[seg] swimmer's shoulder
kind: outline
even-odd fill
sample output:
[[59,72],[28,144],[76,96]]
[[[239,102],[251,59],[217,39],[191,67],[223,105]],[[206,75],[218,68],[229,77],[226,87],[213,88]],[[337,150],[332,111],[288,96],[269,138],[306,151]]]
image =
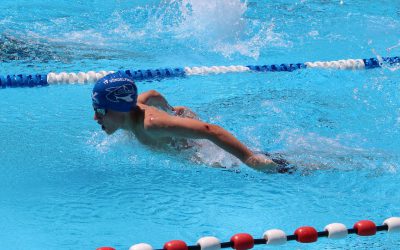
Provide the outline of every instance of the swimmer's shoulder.
[[173,120],[175,119],[175,116],[170,115],[164,111],[151,106],[149,106],[143,105],[144,116],[143,119],[143,128],[148,131],[152,130],[152,132],[154,132],[153,130],[158,130],[169,127],[173,124]]
[[145,115],[149,114],[150,115],[168,115],[172,116],[175,114],[171,114],[158,107],[152,106],[146,104],[138,103],[137,106],[142,109],[145,113]]

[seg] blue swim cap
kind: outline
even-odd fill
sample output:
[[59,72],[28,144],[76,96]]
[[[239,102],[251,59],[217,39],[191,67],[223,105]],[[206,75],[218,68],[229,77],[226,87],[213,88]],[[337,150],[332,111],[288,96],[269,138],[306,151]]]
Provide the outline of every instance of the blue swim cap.
[[123,72],[117,72],[106,76],[97,81],[93,89],[92,96],[92,103],[94,108],[111,109],[117,111],[124,112],[128,112],[136,105],[137,97],[137,88],[132,77]]

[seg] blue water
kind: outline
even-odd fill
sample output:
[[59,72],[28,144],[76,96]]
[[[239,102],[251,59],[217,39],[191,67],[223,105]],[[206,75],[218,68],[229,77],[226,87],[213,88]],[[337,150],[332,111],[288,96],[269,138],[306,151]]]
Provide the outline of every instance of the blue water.
[[[269,175],[255,172],[205,141],[199,152],[181,154],[151,149],[138,143],[132,136],[122,131],[107,137],[92,119],[91,85],[62,85],[42,88],[0,89],[0,244],[3,249],[92,249],[105,245],[113,246],[119,250],[141,242],[146,242],[158,248],[171,239],[181,239],[192,245],[202,236],[213,235],[227,242],[234,233],[246,232],[260,238],[266,229],[279,228],[291,235],[298,226],[311,225],[320,230],[329,223],[340,222],[350,227],[360,219],[372,219],[379,225],[388,217],[400,215],[399,171],[400,159],[400,75],[397,67],[364,71],[305,70],[289,73],[248,73],[189,77],[138,83],[139,91],[155,89],[164,94],[171,104],[191,107],[204,120],[225,127],[255,151],[279,152],[300,168],[294,175]],[[0,15],[0,74],[89,71],[187,66],[238,65],[284,63],[400,55],[400,4],[396,1],[240,1],[236,0],[182,1],[22,1],[3,0]],[[398,235],[379,233],[372,237],[351,236],[337,241],[322,239],[317,243],[305,245],[292,242],[278,249],[397,249],[400,245]],[[215,164],[223,165],[226,169],[212,168]]]

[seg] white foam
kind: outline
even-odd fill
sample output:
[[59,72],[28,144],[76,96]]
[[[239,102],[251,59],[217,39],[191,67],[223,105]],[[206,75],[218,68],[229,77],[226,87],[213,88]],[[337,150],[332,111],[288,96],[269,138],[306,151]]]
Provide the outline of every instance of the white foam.
[[285,42],[281,34],[274,32],[275,26],[273,20],[269,21],[247,20],[244,16],[247,10],[247,4],[237,0],[189,1],[191,0],[182,1],[184,20],[179,27],[181,36],[194,38],[199,43],[207,46],[212,50],[221,54],[227,58],[236,53],[258,59],[261,49],[266,46],[280,46],[287,47],[292,44]]
[[238,167],[241,163],[239,159],[228,153],[211,142],[207,140],[195,140],[195,149],[191,152],[193,152],[190,159],[194,162],[200,164],[205,164],[214,167],[231,168]]
[[88,45],[92,45],[103,46],[107,43],[105,43],[105,39],[102,34],[102,33],[93,29],[86,29],[88,30],[74,31],[65,34],[62,38],[57,41],[61,42],[65,42],[65,41],[83,44]]
[[132,137],[130,134],[123,131],[118,131],[116,132],[112,135],[107,135],[105,132],[101,131],[97,131],[92,133],[90,139],[88,139],[86,143],[89,145],[94,147],[97,151],[101,153],[105,153],[109,152],[112,147],[116,145],[125,144],[130,144],[132,141]]
[[399,160],[393,157],[390,152],[380,151],[376,149],[364,148],[354,143],[345,146],[342,142],[357,141],[362,141],[367,140],[359,134],[339,134],[332,138],[309,132],[304,132],[298,129],[291,130],[285,130],[280,133],[280,140],[284,142],[285,154],[290,162],[297,166],[301,166],[303,170],[308,170],[325,169],[347,171],[362,169],[367,169],[376,176],[380,174],[397,172],[397,168],[395,163]]
[[[400,64],[395,65],[391,65],[388,63],[384,62],[382,57],[380,53],[379,53],[374,49],[372,49],[372,53],[375,54],[375,55],[379,62],[382,68],[387,69],[393,72],[399,70],[400,68]],[[386,50],[389,52],[394,49],[396,49],[400,46],[400,42],[399,40],[399,44],[396,45]]]
[[119,26],[113,31],[127,37],[137,38],[144,35],[154,37],[167,32],[171,36],[187,46],[192,46],[193,51],[198,49],[216,52],[226,57],[229,57],[235,54],[239,54],[257,59],[260,55],[261,49],[267,46],[282,47],[289,47],[293,45],[289,42],[285,41],[285,35],[275,32],[275,27],[274,20],[255,20],[246,18],[245,15],[249,8],[247,3],[239,0],[211,0],[207,1],[187,0],[179,1],[163,1],[155,10],[150,6],[146,6],[146,10],[140,10],[149,12],[147,23],[144,28],[133,32],[132,24],[124,22],[117,12],[112,14]]

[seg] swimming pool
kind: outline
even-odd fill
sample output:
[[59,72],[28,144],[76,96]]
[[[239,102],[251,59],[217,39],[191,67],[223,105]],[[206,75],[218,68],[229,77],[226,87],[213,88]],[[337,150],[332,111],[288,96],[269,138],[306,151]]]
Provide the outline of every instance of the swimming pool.
[[[155,151],[142,145],[123,132],[107,137],[94,122],[90,96],[92,85],[63,85],[38,88],[15,88],[0,89],[0,154],[1,160],[0,191],[0,242],[4,249],[94,249],[99,246],[110,245],[118,249],[127,249],[135,243],[146,242],[158,248],[171,239],[181,239],[193,245],[201,236],[212,235],[226,241],[235,233],[246,232],[259,237],[266,229],[279,228],[291,234],[300,225],[311,225],[319,229],[332,222],[341,222],[350,227],[359,219],[371,219],[378,223],[389,217],[400,215],[398,184],[400,156],[400,116],[399,71],[394,66],[365,71],[304,70],[287,73],[248,73],[189,77],[138,83],[140,92],[155,88],[165,95],[171,104],[190,106],[205,121],[216,123],[226,128],[256,151],[281,152],[301,169],[294,175],[268,175],[255,172],[242,165],[238,166],[236,160],[207,144],[195,155]],[[66,1],[6,1],[2,3],[5,11],[0,13],[1,74],[24,73],[155,68],[161,67],[265,64],[399,55],[400,5],[391,1],[370,2],[362,1],[238,1],[234,0],[214,1],[85,1],[72,4]],[[376,236],[365,238],[353,236],[337,241],[323,239],[313,244],[288,243],[282,249],[347,249],[351,248],[394,249],[400,245],[397,235],[381,233]],[[226,169],[210,167],[215,163],[222,164]]]

